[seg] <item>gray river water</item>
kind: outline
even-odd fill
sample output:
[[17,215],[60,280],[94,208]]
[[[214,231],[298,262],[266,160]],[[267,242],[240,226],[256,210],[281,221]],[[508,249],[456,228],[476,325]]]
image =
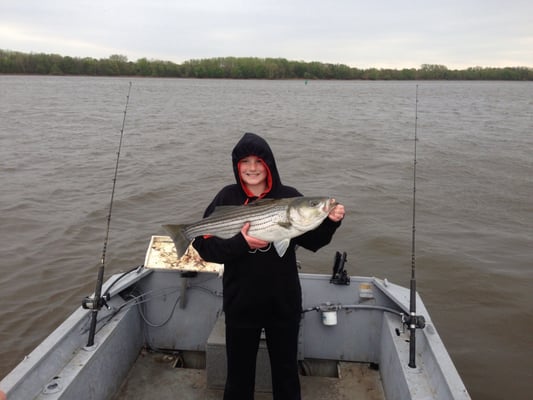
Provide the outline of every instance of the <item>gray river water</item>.
[[230,150],[246,130],[265,136],[273,149],[283,181],[307,195],[332,195],[346,206],[347,216],[332,243],[315,254],[299,251],[303,271],[329,273],[335,251],[348,251],[348,272],[353,275],[372,275],[408,286],[411,264],[413,144],[415,125],[415,88],[418,83],[416,265],[418,289],[473,399],[530,399],[533,388],[533,84],[512,82],[385,82],[253,81],[0,76],[0,360],[0,378],[5,375],[93,291],[102,250],[115,162],[128,86],[132,82],[108,246],[106,276],[142,264],[151,234],[165,234],[160,224],[195,221],[221,186],[232,182]]

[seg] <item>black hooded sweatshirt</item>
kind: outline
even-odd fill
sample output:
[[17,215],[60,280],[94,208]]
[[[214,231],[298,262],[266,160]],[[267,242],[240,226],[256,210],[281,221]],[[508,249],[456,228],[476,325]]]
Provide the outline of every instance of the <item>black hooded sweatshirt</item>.
[[[196,237],[192,244],[204,260],[224,264],[223,287],[223,307],[227,324],[234,326],[253,327],[261,327],[299,320],[302,308],[301,290],[297,267],[295,249],[296,245],[315,251],[329,243],[340,222],[333,222],[327,217],[322,224],[314,230],[292,239],[289,248],[281,258],[272,245],[268,249],[250,250],[241,232],[230,239]],[[205,212],[204,217],[209,216],[219,205],[243,205],[258,198],[247,192],[240,179],[238,168],[238,162],[245,157],[253,155],[262,159],[267,166],[268,181],[267,190],[259,197],[272,198],[285,198],[303,196],[295,188],[283,185],[278,172],[273,154],[267,142],[256,134],[246,133],[236,145],[232,153],[232,161],[236,183],[225,187],[217,194]]]

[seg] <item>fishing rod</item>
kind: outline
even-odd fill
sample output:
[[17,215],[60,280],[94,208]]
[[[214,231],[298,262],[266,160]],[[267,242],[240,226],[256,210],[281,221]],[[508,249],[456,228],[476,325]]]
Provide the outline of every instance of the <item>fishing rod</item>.
[[125,122],[132,84],[130,81],[126,98],[126,102],[123,114],[123,118],[121,130],[114,173],[109,209],[107,217],[107,224],[100,266],[98,272],[95,291],[93,297],[87,297],[82,301],[82,308],[91,310],[91,318],[88,341],[86,347],[89,348],[94,345],[94,339],[96,331],[97,319],[98,312],[103,306],[107,306],[107,300],[109,300],[109,294],[101,296],[105,267],[105,261],[110,229],[112,210],[116,184],[120,157],[122,143],[123,139]]
[[423,329],[425,326],[425,320],[423,316],[416,316],[416,255],[415,251],[416,233],[416,178],[417,156],[417,143],[418,139],[417,135],[418,125],[418,85],[416,85],[415,106],[414,149],[413,174],[412,218],[412,234],[411,257],[410,299],[409,316],[404,323],[409,327],[410,334],[409,347],[409,361],[408,366],[412,368],[416,368],[416,329]]

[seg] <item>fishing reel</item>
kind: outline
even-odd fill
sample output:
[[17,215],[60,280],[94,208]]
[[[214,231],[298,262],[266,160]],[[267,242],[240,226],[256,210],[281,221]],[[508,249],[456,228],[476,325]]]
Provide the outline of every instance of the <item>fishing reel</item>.
[[101,296],[100,296],[97,301],[93,296],[89,296],[85,297],[82,301],[82,307],[83,309],[94,310],[100,310],[104,305],[107,309],[111,309],[110,308],[107,303],[108,300],[110,300],[110,295],[111,294],[107,293],[105,295]]
[[426,321],[424,316],[420,315],[412,315],[402,314],[402,321],[403,325],[410,329],[424,329],[426,325]]
[[333,273],[330,282],[331,284],[342,285],[350,285],[350,278],[347,273],[347,272],[344,268],[345,263],[347,260],[347,253],[345,252],[341,253],[337,251],[335,255],[333,269]]

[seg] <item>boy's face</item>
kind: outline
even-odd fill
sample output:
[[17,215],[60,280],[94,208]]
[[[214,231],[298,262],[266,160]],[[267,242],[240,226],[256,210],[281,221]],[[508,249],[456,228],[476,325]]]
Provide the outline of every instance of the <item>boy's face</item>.
[[248,186],[254,186],[266,183],[267,175],[267,169],[263,161],[259,157],[253,156],[247,156],[239,161],[238,168],[239,168],[239,172],[242,182]]

